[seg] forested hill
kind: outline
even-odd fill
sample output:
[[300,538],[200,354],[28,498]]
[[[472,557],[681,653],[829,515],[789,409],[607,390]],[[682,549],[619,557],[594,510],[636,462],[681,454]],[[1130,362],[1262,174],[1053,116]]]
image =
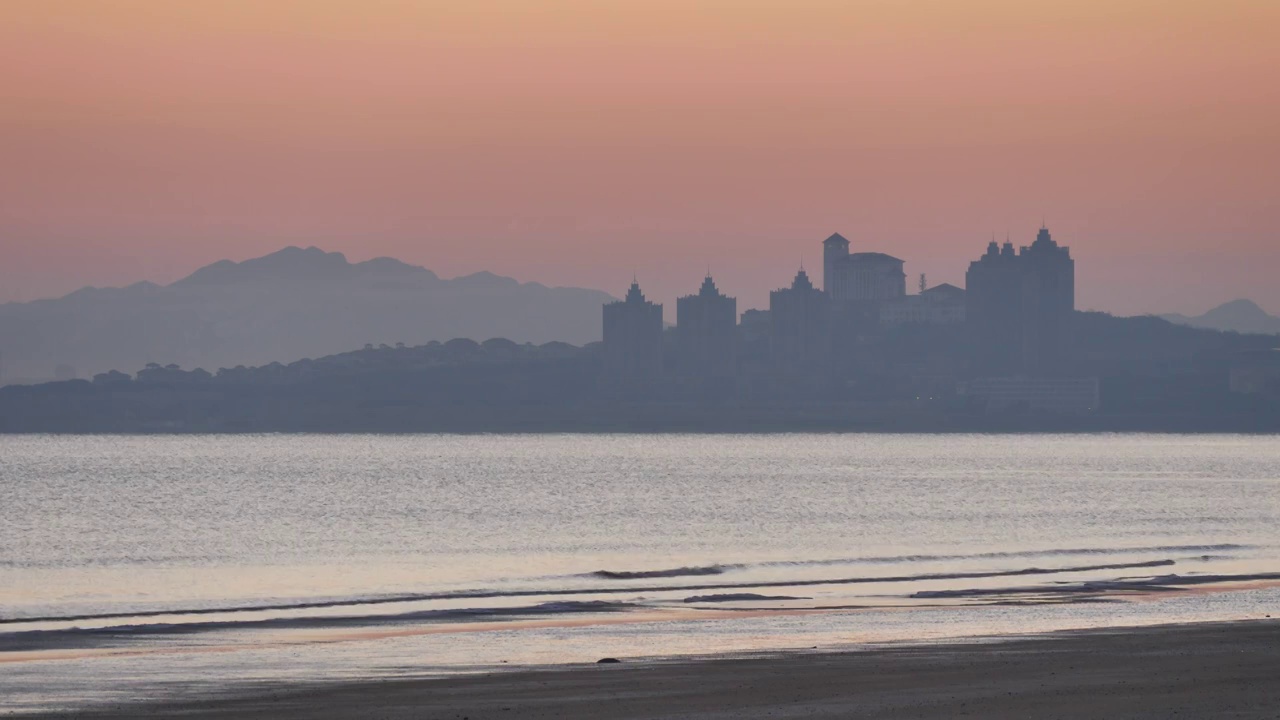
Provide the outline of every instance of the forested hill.
[[179,432],[646,431],[777,431],[798,430],[1009,431],[1029,430],[1280,431],[1280,384],[1267,393],[1244,395],[1230,393],[1227,380],[1234,361],[1251,351],[1280,346],[1280,337],[1212,331],[1179,326],[1154,317],[1118,318],[1099,313],[1076,313],[1071,362],[1074,374],[1101,379],[1101,409],[1091,416],[1061,417],[1016,413],[994,416],[970,405],[954,389],[967,374],[965,337],[962,326],[904,326],[887,330],[879,339],[873,373],[837,379],[805,393],[768,373],[768,346],[744,344],[736,386],[707,389],[674,373],[637,393],[619,393],[604,380],[599,342],[580,347],[563,343],[523,344],[504,339],[435,342],[417,346],[369,345],[359,350],[284,364],[226,367],[213,372],[152,364],[135,373],[111,372],[86,380],[0,388],[0,432]]

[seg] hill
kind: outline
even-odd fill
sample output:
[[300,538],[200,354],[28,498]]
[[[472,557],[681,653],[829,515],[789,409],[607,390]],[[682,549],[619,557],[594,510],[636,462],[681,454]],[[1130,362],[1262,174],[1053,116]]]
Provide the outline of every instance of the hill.
[[1280,316],[1270,315],[1256,304],[1246,299],[1238,299],[1219,306],[1199,316],[1189,316],[1178,314],[1161,315],[1162,318],[1177,324],[1200,328],[1247,333],[1280,334]]
[[1239,357],[1280,345],[1280,337],[1231,333],[1178,326],[1154,317],[1117,318],[1101,313],[1077,313],[1068,365],[1072,374],[1098,378],[1101,404],[1096,413],[1078,415],[990,409],[972,403],[958,389],[968,348],[963,335],[942,326],[891,327],[880,345],[885,357],[877,370],[826,382],[814,393],[811,379],[778,377],[766,367],[767,348],[744,344],[740,381],[731,387],[699,385],[672,373],[631,391],[607,383],[599,342],[580,347],[557,342],[535,345],[494,338],[480,342],[461,338],[414,347],[373,346],[327,357],[210,372],[152,365],[132,374],[107,372],[92,379],[0,388],[0,432],[529,432],[692,431],[747,432],[832,430],[955,431],[1151,431],[1276,432],[1280,427],[1280,387],[1257,393],[1231,393],[1229,378]]
[[59,365],[81,377],[117,368],[137,368],[151,362],[212,369],[242,365],[257,365],[326,355],[365,345],[403,342],[414,345],[459,337],[505,337],[521,343],[569,342],[578,345],[600,339],[600,306],[612,298],[604,292],[574,288],[552,288],[483,272],[446,280],[427,269],[386,257],[352,264],[342,254],[314,248],[289,247],[272,254],[241,262],[219,261],[165,287],[143,282],[123,288],[85,288],[58,299],[0,305],[0,355],[5,381],[48,379]]

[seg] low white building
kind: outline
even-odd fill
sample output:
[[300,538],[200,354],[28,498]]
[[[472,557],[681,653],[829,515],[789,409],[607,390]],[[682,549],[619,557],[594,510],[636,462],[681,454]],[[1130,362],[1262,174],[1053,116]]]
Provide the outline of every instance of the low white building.
[[906,296],[882,303],[879,308],[879,320],[882,325],[893,326],[912,323],[945,325],[950,324],[959,324],[965,322],[965,290],[949,284],[941,284],[923,291],[919,294]]

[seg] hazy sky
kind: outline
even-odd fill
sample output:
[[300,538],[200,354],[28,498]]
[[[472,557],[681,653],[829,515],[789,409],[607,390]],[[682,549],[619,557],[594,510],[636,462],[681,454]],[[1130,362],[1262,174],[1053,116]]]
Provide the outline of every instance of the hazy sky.
[[1280,11],[1277,0],[466,0],[80,0],[3,0],[0,11],[0,301],[58,295],[80,286],[173,280],[212,260],[258,256],[288,244],[318,245],[358,260],[388,254],[450,276],[486,269],[527,280],[598,287],[621,295],[635,270],[649,294],[673,306],[675,294],[693,291],[707,266],[744,307],[765,303],[767,290],[789,281],[801,259],[818,270],[821,239],[838,230],[858,249],[884,250],[907,260],[908,273],[961,284],[965,267],[995,233],[1028,244],[1043,218],[1077,258],[1080,306],[1121,312],[1194,311],[1243,295],[1280,312]]

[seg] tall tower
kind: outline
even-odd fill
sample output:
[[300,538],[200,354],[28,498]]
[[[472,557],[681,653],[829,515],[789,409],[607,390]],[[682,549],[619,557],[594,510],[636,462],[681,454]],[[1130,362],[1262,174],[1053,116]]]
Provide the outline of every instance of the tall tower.
[[992,240],[983,256],[971,263],[966,274],[966,317],[975,371],[980,374],[1001,376],[1022,374],[1020,353],[1023,306],[1022,269],[1011,243],[1006,242],[1002,247]]
[[823,269],[823,290],[831,295],[836,283],[837,271],[840,261],[848,257],[849,253],[850,242],[838,233],[834,233],[823,242],[823,258],[824,262]]
[[975,369],[982,374],[1041,376],[1059,374],[1070,349],[1070,338],[1074,308],[1074,263],[1068,248],[1057,244],[1043,226],[1032,245],[1015,252],[1011,242],[1000,247],[993,241],[980,259],[972,262],[966,276],[966,315],[974,348]]
[[790,287],[770,292],[770,348],[775,367],[784,376],[816,382],[828,376],[831,366],[832,318],[830,298],[826,292],[814,288],[806,272],[801,268]]
[[677,298],[677,325],[676,332],[680,362],[680,372],[686,376],[707,380],[729,378],[736,374],[736,299],[722,294],[717,288],[710,274],[704,278],[698,293]]
[[1057,373],[1070,348],[1070,338],[1074,308],[1074,261],[1070,256],[1068,248],[1059,246],[1052,238],[1047,228],[1041,227],[1032,245],[1020,249],[1019,259],[1024,265],[1023,362],[1026,372],[1034,374]]
[[657,379],[662,371],[663,310],[661,305],[647,301],[637,282],[633,282],[624,300],[605,304],[603,308],[603,343],[606,380],[621,385],[642,385]]

